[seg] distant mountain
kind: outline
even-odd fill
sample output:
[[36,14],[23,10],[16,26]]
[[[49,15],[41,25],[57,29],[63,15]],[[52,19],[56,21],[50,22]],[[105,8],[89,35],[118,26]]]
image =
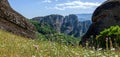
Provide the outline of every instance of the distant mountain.
[[92,14],[76,14],[76,16],[77,16],[79,21],[82,21],[91,20]]
[[86,32],[88,29],[91,23],[91,21],[90,20],[80,21],[78,19],[77,15],[73,14],[71,14],[67,16],[65,16],[65,17],[61,15],[53,14],[54,15],[50,15],[42,17],[36,17],[31,19],[34,21],[36,21],[42,24],[43,26],[43,24],[47,24],[51,27],[56,31],[60,33],[63,33],[68,35],[72,35],[76,37],[79,37],[86,33]]

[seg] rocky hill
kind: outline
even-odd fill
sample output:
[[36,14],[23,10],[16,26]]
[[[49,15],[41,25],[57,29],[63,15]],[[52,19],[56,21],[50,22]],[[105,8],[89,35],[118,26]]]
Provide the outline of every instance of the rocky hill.
[[80,21],[82,22],[79,21],[77,16],[73,14],[71,14],[67,16],[65,16],[65,17],[61,15],[53,14],[54,15],[50,15],[42,17],[38,17],[32,18],[32,20],[37,21],[40,23],[45,24],[51,25],[49,26],[51,27],[56,31],[60,33],[63,33],[68,35],[72,35],[76,37],[80,37],[81,36],[85,33],[86,33],[87,29],[88,31],[89,26],[91,23],[91,21],[87,20],[89,21]]
[[8,0],[0,0],[0,29],[2,29],[13,33],[18,35],[30,38],[35,38],[35,27],[30,23],[26,20],[26,18],[17,12],[13,10],[8,2]]
[[96,36],[96,35],[100,34],[100,32],[107,28],[109,28],[111,26],[119,25],[120,27],[120,1],[116,0],[109,0],[105,2],[96,9],[92,17],[92,21],[93,23],[92,24],[85,35],[83,37],[80,43],[83,45],[88,41],[90,40],[90,36],[93,35],[95,38]]

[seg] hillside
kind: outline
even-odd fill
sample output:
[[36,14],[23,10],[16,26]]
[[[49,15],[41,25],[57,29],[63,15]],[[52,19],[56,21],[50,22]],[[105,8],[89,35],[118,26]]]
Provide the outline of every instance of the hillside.
[[8,1],[9,0],[0,0],[0,29],[2,29],[13,33],[17,35],[19,35],[25,37],[34,39],[36,37],[35,34],[36,30],[34,26],[35,25],[33,25],[27,21],[27,18],[26,18],[22,15],[13,9],[10,5]]
[[76,45],[77,46],[72,46],[68,45],[68,46],[61,44],[59,44],[55,42],[45,41],[41,41],[33,40],[29,39],[14,35],[10,33],[0,30],[0,37],[1,35],[0,40],[0,57],[50,57],[48,56],[53,57],[104,57],[102,56],[106,57],[107,55],[107,57],[111,56],[114,57],[118,57],[120,56],[120,52],[118,51],[110,50],[102,51],[99,49],[95,51],[96,50],[91,50],[87,48],[86,49]]
[[[78,21],[80,20],[77,15],[73,14],[71,14],[67,16],[64,17],[64,16],[56,14],[51,14],[51,15],[40,17],[35,17],[30,20],[33,21],[37,21],[38,22],[38,26],[36,27],[43,27],[43,25],[46,25],[50,27],[55,31],[59,33],[63,33],[67,35],[71,35],[75,37],[80,37],[84,35],[87,31],[91,23],[91,21],[90,20]],[[41,28],[37,29],[41,34],[43,32],[39,31],[42,29],[39,29]],[[84,17],[87,15],[80,15],[78,16]],[[84,18],[85,19],[88,17]]]

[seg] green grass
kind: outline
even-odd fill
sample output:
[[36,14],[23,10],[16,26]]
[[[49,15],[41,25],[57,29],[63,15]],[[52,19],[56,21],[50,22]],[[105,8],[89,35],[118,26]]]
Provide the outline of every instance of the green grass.
[[[120,52],[119,52],[120,50],[114,51],[116,50],[103,50],[105,51],[101,50],[103,51],[99,50],[92,50],[87,48],[83,48],[79,46],[75,45],[77,46],[72,46],[68,45],[67,47],[67,45],[59,44],[55,42],[45,41],[40,41],[29,39],[14,35],[10,33],[0,30],[0,57],[120,57]],[[39,46],[37,50],[34,46],[34,45]]]

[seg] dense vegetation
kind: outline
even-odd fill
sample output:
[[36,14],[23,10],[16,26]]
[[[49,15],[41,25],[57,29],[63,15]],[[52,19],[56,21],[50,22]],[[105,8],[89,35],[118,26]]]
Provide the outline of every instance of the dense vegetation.
[[96,39],[97,41],[97,45],[99,45],[99,47],[108,48],[114,48],[112,47],[117,48],[119,45],[120,47],[120,27],[118,26],[111,26],[110,28],[103,30],[105,31],[100,32],[100,36],[99,34]]
[[65,34],[56,32],[54,29],[47,24],[45,23],[40,23],[36,21],[30,20],[30,21],[36,28],[38,32],[38,34],[37,32],[38,38],[37,36],[38,40],[42,40],[46,41],[57,42],[61,44],[72,45],[77,45],[80,40],[80,38],[76,38],[72,36],[66,35]]
[[60,44],[73,45],[78,45],[79,40],[80,42],[79,38],[77,38],[70,36],[62,34],[57,33],[53,34],[41,35],[43,34],[38,33],[38,38],[37,36],[38,40],[42,41],[40,40],[42,40],[54,42],[56,42]]
[[38,32],[44,35],[47,34],[52,34],[56,32],[54,29],[47,24],[45,23],[40,23],[37,21],[29,20],[36,28]]
[[94,50],[94,49],[92,50],[88,48],[83,48],[79,46],[75,45],[77,46],[66,45],[57,43],[58,42],[45,41],[41,41],[29,39],[14,35],[10,33],[0,30],[0,57],[118,57],[120,56],[120,52],[119,52],[120,50],[116,51],[114,49],[110,50],[100,50],[102,49]]
[[[80,40],[80,38],[76,38],[72,36],[67,35],[60,33],[55,32],[57,31],[53,31],[55,30],[51,28],[53,27],[51,27],[47,24],[43,23],[45,24],[41,23],[38,23],[37,21],[30,20],[31,23],[34,24],[37,29],[39,33],[38,34],[38,38],[37,36],[38,40],[42,41],[41,40],[47,41],[56,42],[60,44],[73,45],[78,45],[78,43]],[[120,36],[120,27],[118,26],[111,26],[110,28],[103,30],[105,31],[100,32],[100,36],[99,34],[96,38],[94,38],[91,36],[90,46],[95,46],[97,48],[112,48],[110,49],[115,48],[119,46],[120,46],[120,38],[119,40]]]

